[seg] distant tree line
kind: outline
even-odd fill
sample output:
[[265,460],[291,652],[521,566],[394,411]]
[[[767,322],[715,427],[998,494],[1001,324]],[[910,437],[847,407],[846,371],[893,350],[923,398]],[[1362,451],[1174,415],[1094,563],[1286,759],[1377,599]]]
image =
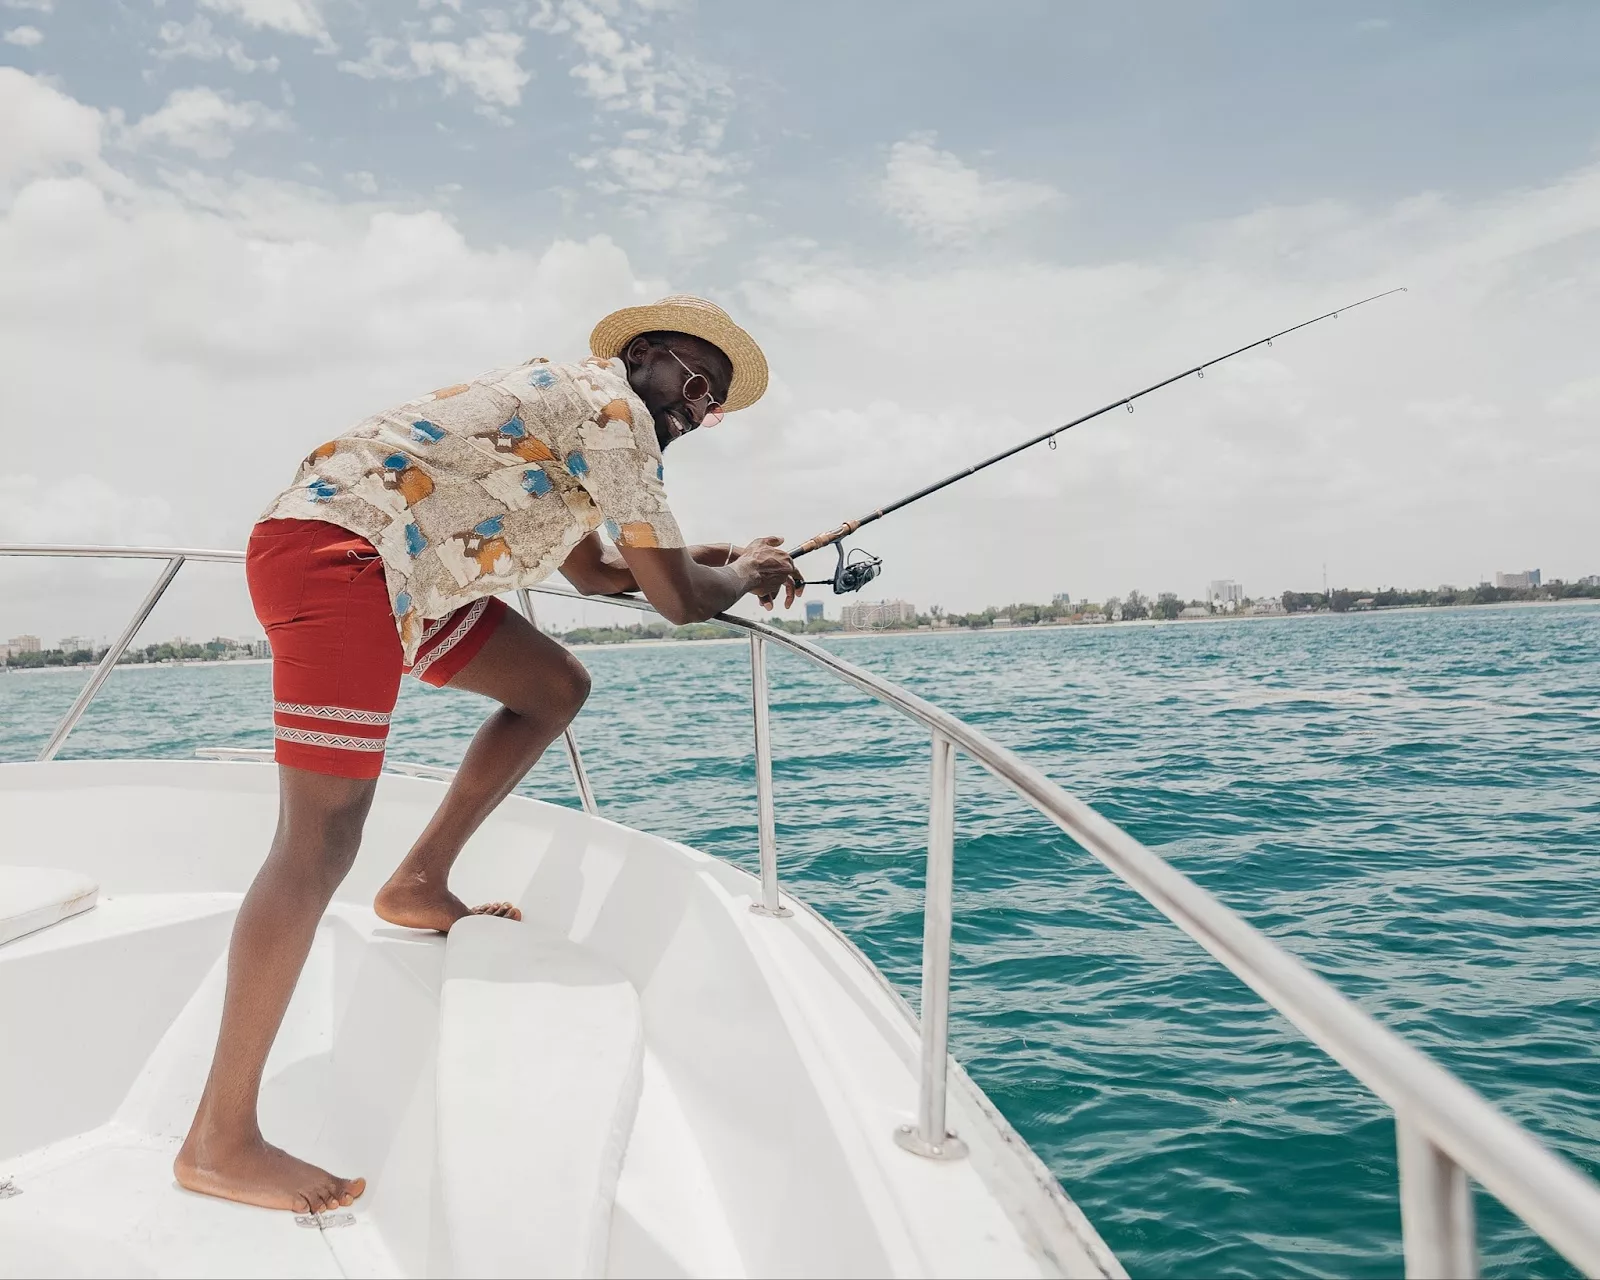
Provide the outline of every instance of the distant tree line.
[[[615,644],[641,641],[729,639],[736,634],[728,628],[714,623],[700,623],[675,626],[663,622],[641,623],[624,626],[581,626],[553,634],[566,644]],[[792,634],[816,634],[842,630],[842,624],[837,621],[822,619],[809,623],[798,620],[777,618],[768,620],[769,624]]]
[[10,666],[18,668],[33,668],[67,666],[95,661],[104,653],[103,649],[97,652],[86,649],[65,652],[61,648],[28,653],[14,653],[8,660]]
[[[180,660],[221,660],[237,650],[228,640],[218,638],[201,644],[178,641],[159,642],[136,648],[131,647],[118,659],[119,665],[133,665]],[[65,650],[57,648],[28,653],[13,653],[7,661],[10,666],[18,669],[72,666],[97,662],[103,658],[107,650],[103,645],[92,649]]]
[[1570,583],[1554,580],[1534,588],[1503,588],[1482,584],[1470,588],[1406,589],[1386,588],[1375,590],[1335,589],[1326,594],[1319,592],[1285,592],[1282,597],[1283,607],[1290,613],[1325,611],[1340,613],[1354,610],[1402,607],[1443,607],[1583,598],[1600,598],[1600,585]]

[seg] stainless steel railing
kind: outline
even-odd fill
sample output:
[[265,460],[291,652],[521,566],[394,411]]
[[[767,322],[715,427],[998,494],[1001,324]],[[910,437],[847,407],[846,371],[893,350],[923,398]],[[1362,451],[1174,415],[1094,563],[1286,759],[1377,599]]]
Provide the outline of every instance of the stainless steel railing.
[[[0,544],[0,556],[23,556],[99,558],[164,559],[168,563],[116,640],[110,645],[90,677],[52,733],[36,759],[41,762],[53,759],[133,640],[186,561],[244,563],[245,553],[236,551],[137,547]],[[587,814],[599,813],[573,730],[569,727],[563,734],[564,745],[582,806]],[[537,624],[528,590],[517,592],[520,607],[530,623]]]
[[[717,622],[750,635],[761,865],[761,900],[752,910],[781,917],[773,804],[765,645],[779,645],[907,716],[930,731],[932,754],[927,886],[924,916],[919,1101],[916,1122],[897,1131],[896,1141],[918,1155],[951,1159],[964,1153],[945,1121],[956,751],[966,754],[1050,820],[1223,964],[1395,1111],[1406,1274],[1411,1277],[1474,1277],[1478,1270],[1470,1181],[1477,1181],[1587,1275],[1600,1276],[1600,1188],[1460,1080],[1366,1014],[1287,952],[1151,851],[1007,749],[938,707],[798,637],[754,621],[722,614]],[[52,757],[185,559],[240,562],[242,553],[150,548],[35,547],[0,544],[1,555],[117,556],[168,560],[161,577],[55,732],[42,760]],[[573,742],[569,756],[588,810],[594,801]],[[612,603],[648,611],[649,603],[634,597],[606,597]],[[576,592],[537,585],[531,592],[579,599]],[[407,771],[447,777],[451,771],[401,765]]]

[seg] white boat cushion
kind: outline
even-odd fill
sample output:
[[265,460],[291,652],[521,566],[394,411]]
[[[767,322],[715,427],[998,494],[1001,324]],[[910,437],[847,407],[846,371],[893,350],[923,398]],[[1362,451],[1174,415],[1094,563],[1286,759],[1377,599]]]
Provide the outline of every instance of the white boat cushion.
[[570,941],[527,923],[473,916],[457,922],[448,935],[440,1009],[437,1085],[437,1179],[451,1276],[603,1276],[616,1187],[642,1088],[643,1027],[637,992],[622,973]]
[[81,873],[63,869],[0,865],[0,946],[4,944],[88,909],[96,905],[99,889],[95,882]]

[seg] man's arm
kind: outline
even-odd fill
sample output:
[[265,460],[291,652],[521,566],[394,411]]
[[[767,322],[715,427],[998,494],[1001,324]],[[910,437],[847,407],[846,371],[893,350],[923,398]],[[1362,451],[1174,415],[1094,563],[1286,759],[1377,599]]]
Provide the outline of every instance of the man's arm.
[[[747,593],[774,598],[780,588],[787,588],[786,608],[799,592],[794,582],[798,575],[779,538],[771,537],[752,541],[732,562],[722,565],[698,563],[687,548],[623,548],[619,549],[641,592],[664,618],[677,625],[704,621],[727,608]],[[725,555],[728,548],[716,547]]]
[[[572,586],[583,595],[605,595],[640,591],[641,587],[628,563],[615,547],[609,545],[592,531],[575,546],[559,570]],[[744,554],[746,548],[730,542],[697,545],[687,548],[687,555],[698,565],[721,568],[730,566]]]

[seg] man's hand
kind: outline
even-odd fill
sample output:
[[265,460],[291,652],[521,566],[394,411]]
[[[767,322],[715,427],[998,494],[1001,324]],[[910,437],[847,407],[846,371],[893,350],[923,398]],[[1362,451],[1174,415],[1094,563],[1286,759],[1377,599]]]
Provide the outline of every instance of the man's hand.
[[784,608],[790,607],[798,596],[803,594],[804,584],[788,553],[782,549],[782,538],[775,536],[757,538],[744,548],[736,563],[743,566],[756,580],[749,593],[756,595],[763,607],[770,611],[773,607],[778,592],[781,588],[785,593]]

